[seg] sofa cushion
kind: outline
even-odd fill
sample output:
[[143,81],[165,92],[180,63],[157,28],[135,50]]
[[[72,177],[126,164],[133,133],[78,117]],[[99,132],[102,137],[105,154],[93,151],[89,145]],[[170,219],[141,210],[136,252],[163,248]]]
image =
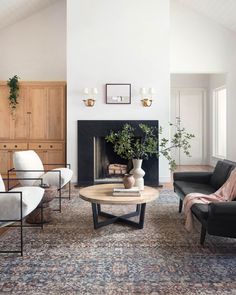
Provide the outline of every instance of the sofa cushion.
[[[33,211],[39,204],[41,201],[43,197],[44,193],[44,189],[37,187],[17,187],[7,192],[0,194],[0,220],[19,220],[20,218],[20,199],[21,201],[20,194],[16,192],[22,192],[22,216],[23,218]],[[7,222],[2,222],[1,224],[0,222],[0,227],[4,226],[8,224]]]
[[223,185],[229,176],[229,173],[232,168],[232,164],[231,166],[230,162],[224,161],[218,161],[213,173],[212,178],[211,176],[210,184],[217,190]]
[[175,187],[183,192],[184,196],[185,196],[190,193],[197,193],[210,194],[215,192],[215,188],[211,186],[208,184],[204,184],[191,182],[181,181],[175,181]]

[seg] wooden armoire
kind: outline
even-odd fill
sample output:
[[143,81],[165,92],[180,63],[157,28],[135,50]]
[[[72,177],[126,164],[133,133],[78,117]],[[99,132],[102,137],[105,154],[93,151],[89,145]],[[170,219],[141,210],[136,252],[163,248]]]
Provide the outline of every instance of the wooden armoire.
[[9,169],[13,167],[12,160],[13,151],[19,150],[34,150],[39,156],[44,164],[59,163],[65,163],[66,159],[66,82],[19,82],[20,89],[17,107],[14,113],[10,111],[8,98],[9,94],[9,88],[6,82],[0,82],[0,173],[4,175]]

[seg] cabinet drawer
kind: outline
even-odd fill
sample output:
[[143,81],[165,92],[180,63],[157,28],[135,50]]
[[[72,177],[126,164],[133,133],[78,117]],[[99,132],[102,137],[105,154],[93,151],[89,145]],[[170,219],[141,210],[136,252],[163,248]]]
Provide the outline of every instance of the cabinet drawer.
[[51,150],[62,150],[63,148],[63,144],[61,143],[49,143],[48,145],[48,149]]
[[28,148],[28,147],[27,143],[17,143],[19,142],[13,143],[7,142],[5,143],[0,143],[0,149],[5,150],[27,150]]
[[32,150],[43,150],[48,149],[48,143],[43,143],[40,142],[36,143],[29,143],[29,149]]
[[6,149],[7,150],[11,148],[11,143],[0,143],[0,148],[1,150],[5,150]]
[[29,143],[29,149],[38,150],[62,150],[63,148],[63,144],[61,143],[47,143],[43,142],[45,143],[37,142],[39,143]]

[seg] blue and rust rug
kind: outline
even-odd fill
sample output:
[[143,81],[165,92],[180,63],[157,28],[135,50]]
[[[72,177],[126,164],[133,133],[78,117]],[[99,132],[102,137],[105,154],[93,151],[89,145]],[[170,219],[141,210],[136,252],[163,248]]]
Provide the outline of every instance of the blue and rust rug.
[[[93,229],[91,208],[90,204],[78,198],[78,191],[74,188],[72,201],[63,200],[63,213],[54,213],[53,222],[45,226],[44,230],[36,229],[24,229],[24,256],[10,255],[0,255],[0,294],[91,294],[112,294],[116,295],[127,294],[159,294],[163,295],[174,294],[210,294],[219,295],[236,294],[236,240],[231,239],[207,236],[205,246],[201,247],[199,243],[199,229],[190,234],[186,232],[183,226],[183,215],[178,213],[178,199],[171,190],[163,190],[159,199],[147,205],[144,230],[139,230],[117,224],[110,225],[97,230]],[[1,238],[1,242],[15,244],[16,230],[12,228]],[[123,213],[132,210],[126,207],[105,206],[107,210],[117,213]]]

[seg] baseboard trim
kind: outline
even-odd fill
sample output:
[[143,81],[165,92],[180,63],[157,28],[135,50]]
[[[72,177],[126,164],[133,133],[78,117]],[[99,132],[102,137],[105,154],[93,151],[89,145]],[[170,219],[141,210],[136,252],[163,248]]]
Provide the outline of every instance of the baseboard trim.
[[171,182],[171,178],[169,177],[159,177],[160,184],[161,183],[170,183]]

